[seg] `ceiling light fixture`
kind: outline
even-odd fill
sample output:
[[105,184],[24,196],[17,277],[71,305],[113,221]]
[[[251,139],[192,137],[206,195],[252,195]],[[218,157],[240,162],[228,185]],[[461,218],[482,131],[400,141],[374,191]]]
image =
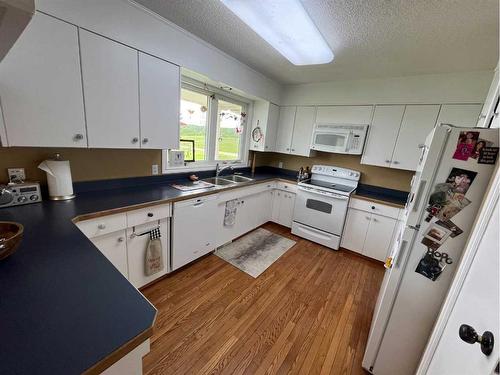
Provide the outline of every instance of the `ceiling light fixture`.
[[302,5],[299,0],[219,0],[274,48],[295,65],[306,65],[323,64],[331,62],[335,56]]

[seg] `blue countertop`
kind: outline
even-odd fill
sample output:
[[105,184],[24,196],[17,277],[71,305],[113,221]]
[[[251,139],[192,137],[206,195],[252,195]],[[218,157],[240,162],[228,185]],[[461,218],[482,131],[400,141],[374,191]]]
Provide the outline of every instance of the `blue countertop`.
[[[192,192],[182,192],[169,186],[174,182],[186,181],[186,175],[148,177],[81,183],[75,183],[76,199],[69,201],[45,201],[36,204],[0,209],[0,221],[14,221],[24,224],[24,238],[17,252],[0,262],[0,285],[2,290],[0,296],[0,374],[79,374],[88,369],[152,326],[157,311],[94,246],[73,223],[71,219],[82,215],[167,200],[192,197],[212,189],[196,190]],[[259,168],[254,177],[257,181],[278,178],[295,180],[294,172],[272,168]],[[208,177],[208,172],[199,176]]]

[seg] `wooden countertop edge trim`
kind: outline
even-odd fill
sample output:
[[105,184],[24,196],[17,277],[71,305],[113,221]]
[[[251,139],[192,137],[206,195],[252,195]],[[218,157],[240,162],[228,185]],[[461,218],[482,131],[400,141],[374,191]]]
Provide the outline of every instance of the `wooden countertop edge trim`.
[[363,195],[354,194],[350,197],[357,199],[359,199],[363,200],[377,203],[382,204],[393,207],[402,209],[406,206],[404,204],[400,204],[386,201],[381,199],[378,199],[370,197],[363,196]]
[[287,183],[296,184],[298,183],[295,181],[278,178],[269,178],[258,180],[235,184],[235,186],[224,186],[220,188],[212,190],[189,194],[183,196],[154,201],[107,210],[86,214],[79,215],[72,219],[73,223],[110,215],[117,214],[139,209],[150,207],[162,204],[177,202],[203,196],[215,194],[240,188],[255,185],[262,183],[267,183],[271,181],[283,182]]
[[136,348],[143,342],[151,337],[153,332],[153,326],[156,319],[156,313],[155,317],[151,326],[130,340],[95,364],[91,367],[84,371],[83,374],[88,375],[96,375],[101,373],[105,370],[110,367]]

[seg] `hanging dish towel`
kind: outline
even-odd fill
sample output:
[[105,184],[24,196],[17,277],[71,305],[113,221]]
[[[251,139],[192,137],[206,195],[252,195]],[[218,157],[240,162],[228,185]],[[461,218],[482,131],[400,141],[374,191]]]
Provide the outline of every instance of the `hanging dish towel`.
[[237,207],[238,199],[234,199],[234,200],[227,201],[225,207],[224,226],[233,226],[235,223],[236,219]]
[[146,276],[152,275],[164,269],[164,265],[160,228],[155,229],[151,230],[149,234],[150,238],[146,252],[145,259],[145,272]]

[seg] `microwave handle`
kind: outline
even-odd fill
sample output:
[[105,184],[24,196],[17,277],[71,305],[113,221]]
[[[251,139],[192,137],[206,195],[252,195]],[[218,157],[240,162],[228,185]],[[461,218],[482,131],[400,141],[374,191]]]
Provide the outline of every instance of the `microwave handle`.
[[345,152],[348,152],[350,149],[352,145],[353,135],[353,131],[349,131],[346,142],[345,148]]

